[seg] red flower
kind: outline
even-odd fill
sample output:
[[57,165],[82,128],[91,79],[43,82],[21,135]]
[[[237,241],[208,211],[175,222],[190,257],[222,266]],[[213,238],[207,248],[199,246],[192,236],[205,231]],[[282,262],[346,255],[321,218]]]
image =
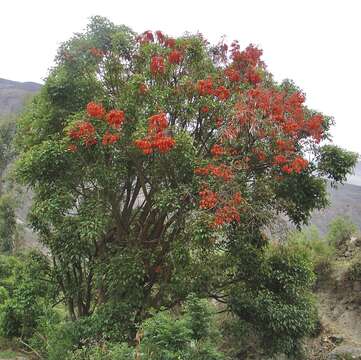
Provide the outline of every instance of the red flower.
[[219,86],[214,92],[215,96],[220,100],[224,101],[228,99],[230,95],[230,91],[226,88],[223,86]]
[[158,30],[157,32],[156,30],[156,35],[157,39],[160,44],[163,44],[165,40],[165,37],[162,32]]
[[253,69],[248,69],[245,75],[246,78],[251,84],[256,85],[262,81],[262,78],[258,72],[257,72]]
[[141,139],[143,140],[135,140],[134,142],[135,146],[142,150],[144,154],[151,154],[153,152],[151,142],[147,140]]
[[203,106],[200,110],[202,111],[200,112],[207,113],[209,112],[209,108],[207,106]]
[[244,201],[244,200],[240,192],[236,192],[234,195],[232,200],[235,205],[238,205]]
[[237,82],[241,80],[241,78],[240,74],[237,70],[230,68],[226,68],[224,72],[226,76],[229,80],[229,81],[233,82]]
[[154,37],[151,31],[149,30],[147,31],[146,31],[138,37],[138,41],[142,44],[146,44],[152,42],[154,42]]
[[162,74],[164,74],[165,70],[164,60],[163,57],[159,56],[153,56],[151,60],[150,66],[150,70],[153,75]]
[[87,105],[86,109],[89,116],[94,117],[100,119],[103,117],[105,112],[103,106],[94,102],[89,102]]
[[163,136],[163,134],[160,134],[162,135],[156,137],[152,142],[152,147],[154,147],[158,149],[160,153],[165,153],[169,151],[174,147],[176,142],[175,141],[174,139],[168,136]]
[[288,166],[289,165],[284,165],[281,170],[286,173],[289,174],[291,174],[293,170],[292,167]]
[[112,110],[107,114],[106,119],[109,125],[115,128],[120,128],[123,123],[125,119],[125,116],[124,111],[118,110]]
[[95,127],[89,122],[85,121],[81,121],[76,124],[74,128],[69,131],[68,136],[73,139],[76,140],[82,139],[85,145],[92,145],[97,143],[97,141],[95,137]]
[[77,151],[77,145],[73,144],[70,144],[67,149],[68,151],[73,153]]
[[103,137],[102,142],[103,145],[110,145],[118,141],[120,137],[118,134],[113,134],[109,132],[106,132]]
[[169,48],[174,48],[176,44],[176,43],[175,39],[171,38],[167,38],[165,41],[165,46]]
[[217,204],[218,200],[217,194],[206,188],[202,191],[199,192],[199,194],[201,198],[199,205],[200,208],[203,209],[210,209],[214,208]]
[[200,95],[202,96],[209,95],[213,94],[213,83],[211,79],[208,79],[204,80],[199,80],[197,84],[197,89]]
[[323,116],[321,115],[314,115],[305,123],[305,127],[309,134],[318,142],[320,142],[322,137],[323,131],[323,127],[322,127],[324,120]]
[[305,159],[299,156],[297,156],[294,160],[291,165],[293,170],[297,173],[301,173],[308,165],[308,161]]
[[238,210],[233,206],[229,205],[225,205],[224,207],[217,209],[215,217],[213,224],[213,227],[217,227],[233,222],[233,221],[238,222],[240,221],[240,215]]
[[211,149],[211,154],[214,156],[220,156],[225,154],[225,152],[222,146],[221,146],[217,144],[215,144]]
[[216,119],[216,126],[217,128],[221,127],[224,121],[222,117],[221,119],[220,117]]
[[287,162],[288,161],[286,157],[283,155],[278,155],[274,157],[274,161],[275,165],[281,165]]
[[91,48],[89,49],[91,50],[89,50],[91,54],[95,57],[103,57],[104,55],[103,51],[100,49],[93,47]]
[[142,83],[143,84],[140,84],[139,88],[139,92],[144,95],[145,94],[146,94],[149,90],[146,84]]
[[181,51],[177,50],[174,49],[169,55],[168,58],[169,63],[174,64],[178,64],[182,61],[183,57],[183,55]]
[[202,168],[203,167],[196,168],[193,172],[197,175],[212,175],[219,178],[223,179],[224,181],[228,181],[232,179],[233,178],[233,174],[230,168],[227,166],[223,164],[219,166],[215,166],[211,164],[208,164],[208,165]]
[[165,113],[161,113],[154,115],[149,118],[148,132],[150,132],[150,133],[155,131],[158,132],[162,131],[168,127],[168,121]]

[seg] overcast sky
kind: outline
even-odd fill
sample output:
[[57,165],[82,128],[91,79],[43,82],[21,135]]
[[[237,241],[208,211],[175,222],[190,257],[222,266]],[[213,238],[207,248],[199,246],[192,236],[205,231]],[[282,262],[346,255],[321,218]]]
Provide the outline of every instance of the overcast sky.
[[361,82],[361,0],[355,0],[247,0],[182,0],[178,1],[146,0],[7,0],[1,0],[0,5],[0,77],[12,80],[42,82],[51,66],[59,44],[84,28],[91,15],[104,15],[117,24],[125,24],[139,32],[146,30],[161,30],[170,35],[179,35],[186,31],[193,32],[199,31],[212,42],[216,42],[224,34],[228,40],[238,39],[243,47],[253,42],[264,50],[263,59],[277,80],[291,77],[306,93],[308,106],[335,117],[337,124],[333,132],[334,142],[348,149],[361,153],[361,117],[359,108],[361,93],[359,89]]

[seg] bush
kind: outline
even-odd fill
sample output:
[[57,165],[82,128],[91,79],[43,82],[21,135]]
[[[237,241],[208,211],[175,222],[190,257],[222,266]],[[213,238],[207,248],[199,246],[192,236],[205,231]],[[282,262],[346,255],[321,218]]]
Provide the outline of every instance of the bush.
[[347,272],[347,276],[349,280],[354,281],[361,281],[361,259],[359,256],[358,258],[354,260],[352,264],[350,266]]
[[344,245],[346,241],[350,240],[351,236],[358,232],[358,228],[349,218],[345,217],[337,217],[329,224],[328,229],[327,237],[328,241],[338,249]]
[[135,358],[135,350],[125,343],[117,344],[113,344],[103,344],[102,346],[96,345],[86,348],[76,350],[68,359],[71,360],[130,360]]
[[333,259],[335,251],[334,246],[330,244],[328,240],[321,237],[318,230],[315,226],[311,226],[300,231],[295,231],[290,234],[288,238],[288,245],[294,247],[296,251],[306,252],[310,258],[313,265],[313,269],[317,276],[317,280],[321,280],[327,278],[330,274],[332,270],[333,264]]
[[265,255],[264,262],[258,274],[259,282],[255,282],[251,279],[252,284],[240,285],[235,286],[232,291],[230,306],[234,313],[244,320],[253,325],[261,340],[262,347],[268,355],[283,353],[289,356],[301,356],[302,352],[301,345],[302,338],[312,333],[317,319],[317,313],[310,290],[314,280],[314,275],[311,261],[307,253],[299,251],[291,246],[277,246],[269,248]]
[[48,271],[48,259],[43,255],[35,251],[15,257],[11,256],[4,256],[0,257],[0,286],[7,291],[9,296],[5,298],[0,306],[0,332],[1,336],[10,339],[14,337],[20,337],[26,340],[30,339],[34,333],[37,326],[39,318],[44,314],[49,305],[50,300],[49,297],[52,292],[50,284],[50,279]]
[[[219,342],[219,334],[215,329],[214,313],[206,300],[201,300],[191,296],[183,307],[178,315],[168,310],[160,311],[143,323],[138,333],[140,336],[140,350],[142,360],[191,360],[195,359],[200,360],[221,360],[225,358],[222,353],[218,351],[217,346]],[[70,360],[126,360],[134,358],[136,349],[127,345],[126,343],[115,344],[99,340],[92,343],[90,339],[83,348],[75,350],[72,355],[68,355]],[[58,352],[49,355],[49,360],[61,358],[70,353],[76,342],[73,337],[71,341],[65,344],[54,344]],[[59,334],[59,338],[67,337],[69,333],[74,333],[67,328],[63,326],[64,333]],[[77,340],[79,342],[79,336]]]

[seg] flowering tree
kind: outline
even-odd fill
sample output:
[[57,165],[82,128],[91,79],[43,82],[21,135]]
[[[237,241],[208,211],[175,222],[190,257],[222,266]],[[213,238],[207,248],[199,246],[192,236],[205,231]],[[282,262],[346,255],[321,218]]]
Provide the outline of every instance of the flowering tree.
[[211,46],[201,35],[188,35],[175,39],[157,31],[137,35],[125,27],[118,27],[101,18],[94,18],[84,34],[79,34],[61,46],[57,58],[57,65],[51,72],[41,92],[20,122],[17,141],[22,152],[18,167],[19,178],[35,190],[35,198],[31,217],[33,225],[51,251],[58,280],[73,318],[93,313],[98,308],[122,306],[120,313],[133,314],[125,319],[132,324],[147,316],[149,308],[174,305],[192,291],[226,302],[231,293],[230,287],[243,279],[239,269],[240,257],[252,256],[249,249],[262,247],[265,242],[263,230],[277,214],[287,214],[297,225],[308,220],[311,210],[326,206],[325,177],[337,182],[343,181],[356,160],[354,155],[332,146],[321,147],[322,141],[328,139],[332,119],[305,107],[305,96],[290,80],[277,85],[261,59],[262,51],[251,45],[242,51],[237,41]]

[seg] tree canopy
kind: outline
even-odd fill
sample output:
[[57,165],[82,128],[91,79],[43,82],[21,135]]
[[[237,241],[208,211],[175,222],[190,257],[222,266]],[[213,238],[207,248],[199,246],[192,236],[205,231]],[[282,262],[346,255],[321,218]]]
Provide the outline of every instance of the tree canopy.
[[[269,299],[267,311],[279,304],[279,313],[295,311],[300,318],[305,318],[302,294],[291,287],[281,296],[282,282],[268,270],[287,265],[262,255],[267,239],[264,229],[280,214],[285,214],[297,225],[307,222],[312,210],[327,206],[326,179],[342,183],[356,160],[356,154],[322,143],[329,138],[333,119],[305,106],[305,94],[290,80],[276,84],[261,58],[263,52],[252,44],[242,51],[238,42],[211,44],[199,34],[171,38],[159,31],[137,34],[125,26],[117,26],[103,18],[94,17],[84,33],[77,34],[59,48],[56,62],[43,87],[19,122],[16,141],[21,155],[17,165],[18,178],[33,189],[35,194],[31,217],[32,224],[51,253],[56,277],[73,319],[102,313],[108,320],[102,326],[102,331],[111,324],[111,331],[124,334],[150,315],[150,309],[174,306],[192,293],[217,299],[241,318],[250,308],[254,316],[244,316],[256,325],[265,318],[257,315],[265,309],[262,300]],[[307,330],[296,325],[293,333],[282,332],[283,336],[301,337]],[[298,284],[309,284],[307,275]],[[252,306],[248,303],[252,298],[256,301]]]

